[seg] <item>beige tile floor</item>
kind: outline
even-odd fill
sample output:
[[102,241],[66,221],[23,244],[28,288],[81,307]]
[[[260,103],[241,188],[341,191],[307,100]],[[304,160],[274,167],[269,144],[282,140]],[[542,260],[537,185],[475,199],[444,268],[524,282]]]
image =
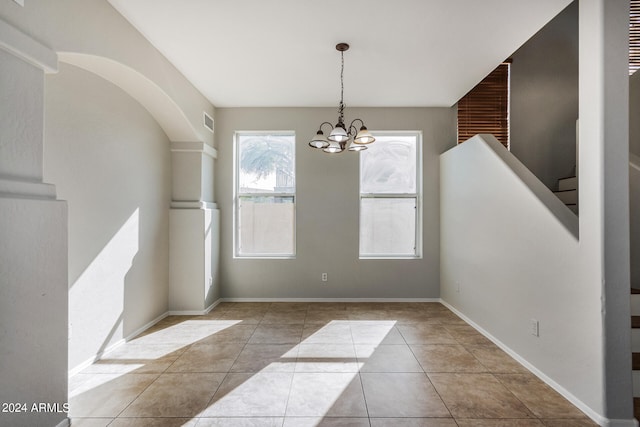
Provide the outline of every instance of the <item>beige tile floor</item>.
[[466,427],[595,426],[584,414],[442,305],[437,303],[221,303],[209,315],[168,317],[70,379],[70,413],[73,427],[133,426],[330,427]]

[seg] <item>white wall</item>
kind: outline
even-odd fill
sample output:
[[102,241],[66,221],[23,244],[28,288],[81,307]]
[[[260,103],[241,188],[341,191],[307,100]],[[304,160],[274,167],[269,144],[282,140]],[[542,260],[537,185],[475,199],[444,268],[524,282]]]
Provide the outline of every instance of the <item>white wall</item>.
[[[167,264],[169,154],[166,135],[182,136],[177,141],[213,144],[213,135],[202,126],[202,111],[214,115],[213,106],[140,34],[104,0],[28,0],[23,7],[12,1],[0,1],[0,41],[2,48],[0,91],[5,102],[0,107],[0,236],[0,264],[13,266],[0,275],[1,350],[2,401],[65,403],[67,399],[67,369],[156,318],[167,310]],[[43,72],[56,73],[59,59],[77,64],[118,84],[150,111],[155,122],[139,104],[99,78],[67,69],[46,95],[47,112],[43,115],[45,96]],[[63,425],[66,413],[0,414],[0,425]],[[65,203],[57,200],[56,185],[60,178],[61,198],[68,198],[73,206],[69,222]],[[47,123],[48,137],[54,142],[43,147],[43,116]],[[67,342],[68,314],[73,325],[71,343]],[[120,146],[95,144],[108,142],[103,137],[114,137]],[[67,237],[73,242],[67,263]],[[50,149],[57,142],[63,147],[60,152]],[[85,94],[73,89],[84,84]],[[162,156],[158,156],[158,146],[164,145]],[[79,78],[71,82],[66,72]],[[49,183],[43,182],[43,166]]]
[[[97,98],[71,92],[78,117],[88,119],[81,123],[72,120],[73,116],[57,111],[61,105],[48,109],[46,119],[50,131],[60,131],[61,138],[67,133],[82,132],[90,144],[98,136],[140,137],[141,145],[129,138],[120,141],[130,147],[104,153],[109,162],[104,163],[84,152],[86,165],[74,164],[79,174],[71,185],[69,176],[54,176],[56,171],[48,170],[47,179],[55,185],[57,179],[65,179],[62,197],[86,201],[81,207],[89,217],[71,217],[72,237],[85,233],[97,239],[93,244],[81,239],[71,249],[70,270],[71,299],[76,301],[75,317],[88,315],[88,310],[77,308],[84,305],[91,307],[100,296],[106,297],[108,312],[95,320],[101,323],[96,340],[80,343],[88,332],[73,319],[71,367],[87,355],[130,333],[156,317],[161,307],[166,311],[166,244],[167,234],[168,212],[159,213],[157,203],[152,207],[152,200],[166,200],[168,188],[166,184],[168,151],[165,132],[181,142],[213,144],[213,136],[202,124],[202,111],[214,116],[213,106],[136,30],[105,0],[30,0],[22,7],[11,1],[0,2],[0,19],[58,53],[63,62],[76,64],[115,83],[143,105],[158,123],[154,123],[140,105],[112,86],[104,86],[104,81],[94,78],[100,97],[108,104],[93,106]],[[99,282],[115,281],[127,285],[105,295],[82,293],[83,286],[71,286],[79,280],[89,281],[96,276]],[[106,181],[113,185],[106,193],[86,191],[79,186],[86,172],[87,180],[99,186]],[[167,158],[147,157],[151,138],[164,145]],[[42,139],[34,147],[33,163],[42,168]],[[130,173],[141,164],[149,168],[155,179]],[[25,121],[38,119],[31,110],[16,110],[15,115]],[[95,258],[101,261],[96,265],[108,264],[111,268],[101,271],[88,267]],[[119,119],[121,134],[107,127],[110,119]],[[137,301],[150,297],[147,303],[137,308],[121,301]],[[115,188],[120,183],[128,196],[121,200]],[[107,216],[98,231],[91,221]],[[125,252],[114,250],[119,244],[131,247],[139,247]],[[149,268],[159,260],[164,260],[158,268]],[[91,77],[83,75],[79,82],[86,83]],[[157,238],[161,243],[150,245],[150,239]],[[116,312],[123,313],[122,320],[114,316]],[[205,176],[197,177],[198,187]],[[55,71],[55,52],[51,67]],[[136,241],[132,236],[137,233],[140,238]],[[150,287],[159,286],[150,294]],[[66,335],[66,326],[59,333]],[[36,178],[43,172],[35,170]],[[108,181],[115,176],[123,179]],[[86,92],[92,94],[93,85]],[[33,90],[21,95],[32,95]],[[67,162],[59,157],[56,162]],[[47,152],[47,158],[56,153]],[[79,142],[69,139],[68,144]]]
[[62,406],[67,400],[67,345],[67,204],[57,199],[55,186],[42,182],[44,72],[54,72],[57,68],[57,60],[54,52],[0,20],[0,114],[0,280],[0,376],[2,383],[0,390],[0,402],[18,402],[26,406],[25,412],[9,411],[0,412],[0,425],[20,427],[59,425],[66,423],[66,412],[30,412],[32,405],[37,402],[47,402]]
[[510,83],[510,151],[550,189],[557,190],[557,179],[573,175],[576,162],[576,121],[578,117],[578,3],[574,2],[552,20],[512,55]]
[[628,419],[633,415],[632,388],[629,372],[631,365],[630,337],[629,186],[629,113],[628,43],[629,1],[581,0],[579,6],[579,112],[579,161],[580,239],[583,252],[581,274],[585,289],[600,294],[603,335],[600,351],[603,355],[603,384],[600,401],[602,414],[611,419]]
[[56,182],[59,197],[68,201],[69,211],[69,322],[72,326],[72,335],[69,342],[69,367],[72,368],[89,359],[166,312],[168,295],[168,256],[169,212],[171,175],[169,141],[157,123],[143,107],[117,87],[99,77],[73,66],[61,64],[59,73],[46,77],[45,132],[45,154],[44,161],[45,181]]
[[[447,108],[347,108],[347,119],[362,118],[371,130],[418,130],[423,132],[423,258],[416,260],[358,260],[359,228],[359,156],[352,152],[331,156],[307,146],[321,122],[336,119],[336,110],[332,108],[253,108],[249,109],[217,109],[217,127],[216,200],[221,211],[221,271],[222,297],[231,298],[439,298],[439,218],[438,155],[455,144],[455,110]],[[233,259],[233,132],[249,130],[294,130],[296,136],[297,215],[296,219],[297,255],[295,259],[269,260]],[[328,283],[321,282],[322,272],[328,273]]]
[[[579,6],[579,110],[579,156],[580,204],[579,233],[568,234],[560,224],[558,211],[549,204],[559,202],[547,192],[529,192],[533,181],[514,174],[518,163],[511,156],[492,156],[486,145],[466,143],[443,155],[441,166],[441,269],[443,298],[528,363],[544,378],[562,392],[602,425],[629,426],[638,424],[633,418],[629,308],[629,124],[627,25],[629,17],[628,1],[581,0]],[[530,319],[540,320],[540,338],[529,336]],[[574,234],[579,236],[579,241],[572,240]]]
[[[598,378],[595,372],[601,368],[602,360],[597,345],[602,338],[599,293],[585,288],[580,272],[580,244],[572,230],[577,230],[577,218],[548,190],[543,200],[530,189],[543,186],[516,158],[489,138],[486,143],[480,138],[466,142],[441,156],[441,268],[442,298],[535,367],[583,401],[592,403],[598,400]],[[534,337],[529,332],[531,318],[540,321],[540,337]]]

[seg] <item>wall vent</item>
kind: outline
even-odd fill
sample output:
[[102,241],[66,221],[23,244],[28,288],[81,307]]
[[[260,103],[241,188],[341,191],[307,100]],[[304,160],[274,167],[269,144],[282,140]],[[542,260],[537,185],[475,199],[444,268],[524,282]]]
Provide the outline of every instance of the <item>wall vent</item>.
[[209,115],[205,112],[203,112],[203,121],[204,127],[208,129],[209,131],[213,133],[214,131],[214,119]]

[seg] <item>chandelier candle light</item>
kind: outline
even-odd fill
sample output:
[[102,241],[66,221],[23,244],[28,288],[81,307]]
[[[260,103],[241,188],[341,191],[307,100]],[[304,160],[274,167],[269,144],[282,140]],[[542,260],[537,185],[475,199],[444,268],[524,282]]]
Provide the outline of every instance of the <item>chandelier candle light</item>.
[[[344,89],[344,52],[349,49],[348,43],[338,43],[335,48],[341,53],[341,72],[340,76],[341,88],[341,97],[339,107],[339,114],[338,121],[334,128],[330,122],[323,122],[320,126],[315,137],[308,144],[313,148],[321,149],[327,153],[338,153],[342,152],[346,149],[349,151],[361,151],[367,149],[366,145],[375,141],[375,139],[367,129],[362,120],[358,118],[354,119],[347,128],[344,123],[344,111],[345,105],[343,101]],[[328,137],[325,137],[321,127],[328,124],[332,128]],[[353,124],[360,121],[361,126],[359,132]]]

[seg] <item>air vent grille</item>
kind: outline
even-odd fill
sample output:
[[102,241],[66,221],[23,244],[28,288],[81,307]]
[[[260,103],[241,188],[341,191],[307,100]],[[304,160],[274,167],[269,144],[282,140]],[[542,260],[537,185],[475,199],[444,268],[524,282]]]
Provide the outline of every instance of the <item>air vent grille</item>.
[[214,131],[214,119],[209,115],[205,112],[203,112],[203,121],[204,127],[208,129],[209,131],[213,133]]

